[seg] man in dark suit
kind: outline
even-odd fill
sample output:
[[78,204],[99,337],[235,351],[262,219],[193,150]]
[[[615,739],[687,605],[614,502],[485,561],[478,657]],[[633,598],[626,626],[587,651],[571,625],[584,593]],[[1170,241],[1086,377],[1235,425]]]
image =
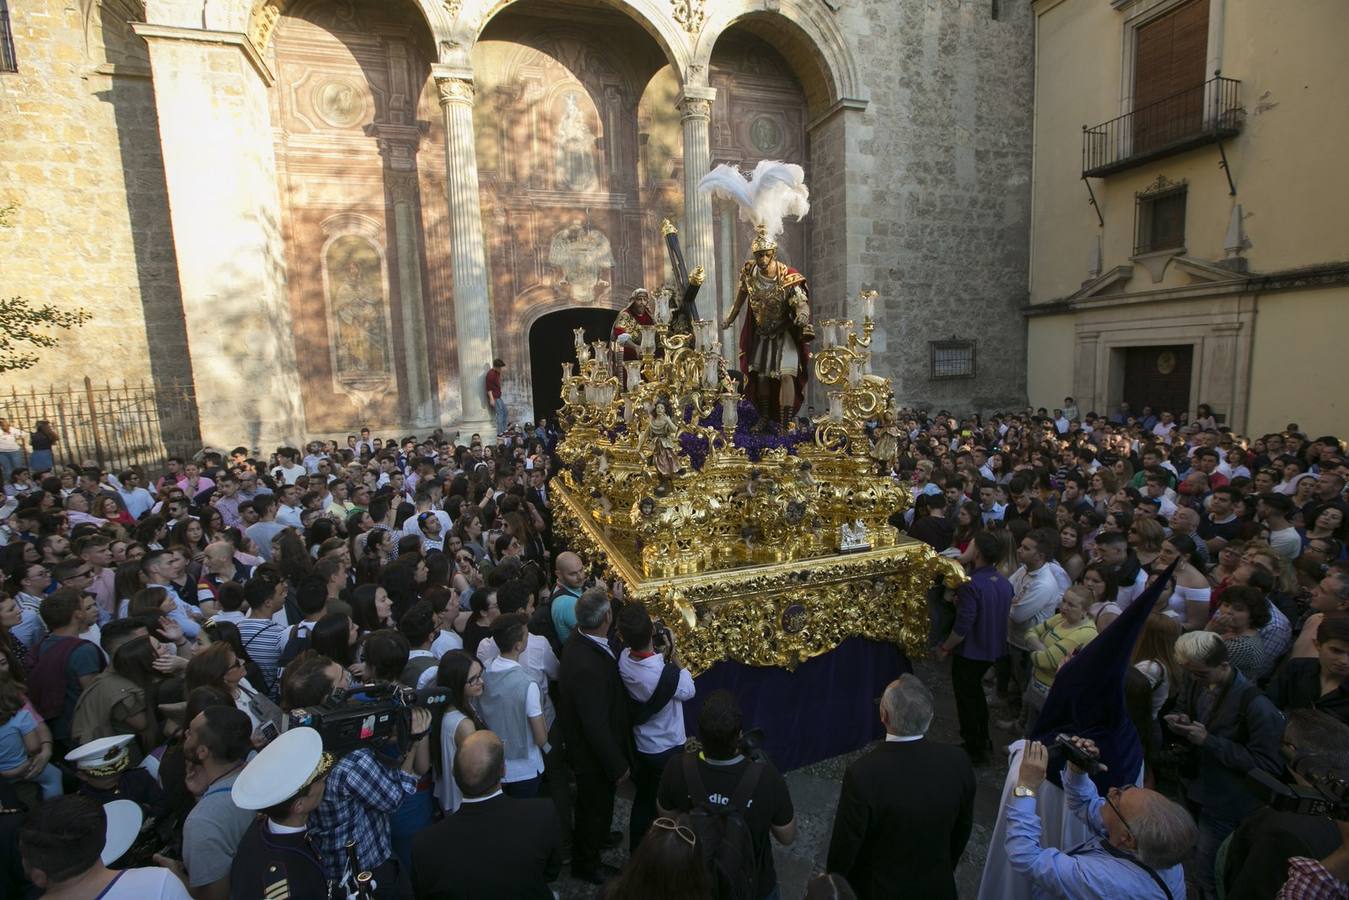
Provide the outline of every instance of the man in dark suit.
[[501,784],[505,769],[504,748],[499,738],[490,731],[479,731],[469,735],[455,754],[454,777],[464,797],[458,811],[414,836],[412,851],[412,880],[415,896],[421,900],[472,900],[489,897],[553,899],[550,883],[558,877],[561,869],[560,831],[553,804],[545,799],[513,799],[502,793]]
[[931,691],[914,675],[905,675],[888,685],[880,703],[880,715],[887,739],[847,767],[828,853],[828,870],[845,876],[860,899],[908,896],[945,900],[957,898],[954,870],[971,833],[975,778],[970,760],[960,748],[931,742],[924,737],[934,715]]
[[573,839],[572,876],[602,885],[614,870],[601,864],[600,855],[608,838],[617,786],[629,776],[629,743],[631,736],[626,693],[607,637],[613,617],[607,591],[601,587],[586,592],[575,602],[577,624],[562,651],[559,676],[560,699],[559,714],[568,759],[577,779]]

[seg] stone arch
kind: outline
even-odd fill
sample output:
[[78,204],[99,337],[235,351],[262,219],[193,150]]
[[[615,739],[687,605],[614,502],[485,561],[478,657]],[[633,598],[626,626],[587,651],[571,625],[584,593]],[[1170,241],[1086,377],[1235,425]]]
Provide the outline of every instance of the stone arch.
[[[673,21],[663,0],[604,0],[604,4],[628,16],[653,38],[677,73],[685,73],[691,54],[692,38]],[[441,60],[448,63],[466,64],[471,49],[492,19],[504,10],[523,3],[534,2],[539,0],[480,0],[475,10],[464,9],[458,16],[447,46],[442,44],[442,57],[448,52],[454,58]]]
[[[265,56],[280,17],[298,0],[205,0],[202,18],[206,28],[214,30],[242,32],[247,34],[255,48]],[[454,20],[454,14],[450,7],[458,5],[451,0],[442,3],[435,0],[403,0],[418,9],[438,47],[448,47],[450,33]],[[335,3],[350,2],[350,0],[331,0]]]
[[720,37],[733,26],[741,25],[773,44],[792,68],[803,85],[812,118],[818,118],[841,102],[866,100],[866,91],[842,30],[823,4],[785,0],[776,11],[769,11],[749,0],[717,5],[700,33],[690,62],[688,83],[705,83],[715,45]]

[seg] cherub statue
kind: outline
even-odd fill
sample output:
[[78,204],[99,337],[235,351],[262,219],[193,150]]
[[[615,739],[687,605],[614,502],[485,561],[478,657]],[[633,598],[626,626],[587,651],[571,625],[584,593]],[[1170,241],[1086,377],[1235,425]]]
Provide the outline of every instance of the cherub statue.
[[879,474],[886,474],[890,472],[898,456],[898,441],[900,434],[900,430],[896,423],[895,416],[892,410],[887,408],[882,414],[879,425],[876,431],[876,439],[871,451],[871,457],[877,462]]

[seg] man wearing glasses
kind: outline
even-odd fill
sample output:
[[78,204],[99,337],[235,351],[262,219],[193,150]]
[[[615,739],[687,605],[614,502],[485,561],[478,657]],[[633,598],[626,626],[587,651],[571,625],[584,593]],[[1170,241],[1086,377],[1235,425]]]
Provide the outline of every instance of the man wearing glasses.
[[[1077,899],[1130,897],[1134,900],[1177,900],[1186,896],[1182,861],[1188,857],[1197,840],[1197,828],[1185,809],[1152,790],[1130,786],[1111,787],[1103,798],[1085,772],[1069,761],[1061,777],[1069,807],[1094,835],[1087,841],[1066,851],[1040,847],[1041,825],[1036,807],[1036,794],[1047,777],[1049,750],[1040,742],[1030,742],[1022,758],[1017,783],[1007,807],[1006,851],[1013,870],[1029,878],[1034,886],[1032,896],[1063,896]],[[1078,748],[1092,757],[1100,755],[1093,741],[1073,737]]]

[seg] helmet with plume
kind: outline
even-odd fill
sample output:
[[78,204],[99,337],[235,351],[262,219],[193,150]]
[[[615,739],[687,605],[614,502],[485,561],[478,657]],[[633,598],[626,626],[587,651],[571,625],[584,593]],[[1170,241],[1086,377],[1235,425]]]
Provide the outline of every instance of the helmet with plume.
[[740,219],[755,225],[756,235],[751,247],[753,252],[776,249],[776,240],[784,228],[783,220],[788,214],[799,220],[809,212],[809,192],[804,182],[804,172],[801,166],[784,162],[764,160],[759,162],[748,179],[734,166],[723,164],[717,166],[700,180],[698,190],[736,203],[740,208]]

